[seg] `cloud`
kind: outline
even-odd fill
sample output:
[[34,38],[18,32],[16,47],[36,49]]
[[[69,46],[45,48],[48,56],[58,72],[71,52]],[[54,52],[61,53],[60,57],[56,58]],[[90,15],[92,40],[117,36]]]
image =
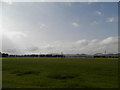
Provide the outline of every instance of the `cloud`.
[[109,37],[107,38],[106,38],[102,40],[95,39],[91,40],[79,40],[79,44],[77,44],[76,48],[77,46],[77,50],[79,50],[79,52],[83,53],[87,53],[91,54],[96,53],[103,53],[105,49],[106,50],[109,51],[106,53],[117,53],[118,51],[118,37]]
[[90,23],[91,27],[92,26],[99,24],[100,23],[96,21],[92,21],[94,22]]
[[27,35],[25,33],[17,31],[3,31],[3,35],[7,37],[12,40],[18,40],[22,38],[27,37]]
[[117,22],[118,20],[118,19],[114,17],[110,17],[106,19],[106,22],[112,23],[113,22]]
[[46,28],[46,25],[44,24],[40,24],[40,29]]
[[91,54],[98,53],[103,53],[105,49],[106,51],[107,49],[108,53],[117,53],[118,51],[118,37],[109,37],[107,38],[106,38],[102,40],[95,39],[91,40],[86,40],[86,39],[75,41],[77,42],[73,42],[73,44],[74,48],[73,49],[71,45],[70,49],[72,49],[77,52],[74,53],[87,53]]
[[4,2],[10,5],[11,5],[17,0],[1,0],[1,2]]
[[90,5],[94,3],[93,2],[89,2],[86,4]]
[[72,25],[75,27],[79,27],[81,25],[76,22],[72,22]]
[[[10,48],[7,42],[11,42],[7,40],[8,41],[3,43],[7,45],[4,45],[4,49],[2,50],[7,52],[17,54],[15,53],[21,52],[19,53],[23,52],[23,54],[26,53],[39,53],[37,54],[42,53],[60,53],[62,52],[68,54],[68,53],[71,54],[75,54],[80,53],[78,54],[84,53],[91,54],[100,53],[104,53],[105,50],[107,50],[107,53],[117,53],[118,51],[118,37],[109,37],[102,40],[96,39],[91,40],[83,39],[75,41],[54,41],[49,43],[45,43],[40,45],[40,44],[35,45],[37,46],[32,46],[28,48],[26,45],[26,47],[27,49],[22,48],[16,49],[17,48],[14,44],[14,46],[15,48],[11,47],[13,48]],[[11,45],[13,46],[12,44]]]
[[96,53],[104,53],[105,50],[107,50],[107,53],[117,53],[118,51],[118,37],[110,37],[106,38],[102,40],[95,39],[91,40],[84,39],[75,41],[60,41],[52,42],[47,45],[47,42],[45,47],[44,45],[44,49],[42,46],[41,48],[43,52],[56,53],[60,53],[60,52],[72,54],[81,53],[95,54]]
[[82,46],[84,46],[88,45],[89,41],[88,43],[88,40],[82,39],[84,40],[80,40],[76,41],[76,43]]
[[32,47],[27,48],[27,51],[36,51],[40,49],[36,46],[32,46]]
[[118,37],[109,37],[105,39],[100,42],[101,45],[105,45],[112,44],[117,44],[118,42]]
[[95,14],[98,15],[102,15],[102,12],[100,11],[95,11]]
[[71,7],[72,5],[72,3],[70,2],[63,2],[65,3],[60,3],[66,6]]
[[98,0],[88,0],[88,2],[98,2]]
[[2,38],[2,52],[4,52],[12,54],[20,54],[22,52],[17,48],[20,48],[16,45],[17,44],[10,39],[10,38],[3,35]]

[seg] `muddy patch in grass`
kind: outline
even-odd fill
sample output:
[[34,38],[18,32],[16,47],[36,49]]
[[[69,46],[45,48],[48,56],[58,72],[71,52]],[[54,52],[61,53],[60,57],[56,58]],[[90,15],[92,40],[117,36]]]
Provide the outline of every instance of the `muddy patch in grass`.
[[18,76],[29,75],[34,74],[32,75],[37,75],[41,72],[31,71],[16,71],[12,72],[12,74],[16,74],[16,76]]
[[74,75],[62,74],[52,74],[47,76],[50,78],[62,80],[71,79],[78,77],[78,75]]

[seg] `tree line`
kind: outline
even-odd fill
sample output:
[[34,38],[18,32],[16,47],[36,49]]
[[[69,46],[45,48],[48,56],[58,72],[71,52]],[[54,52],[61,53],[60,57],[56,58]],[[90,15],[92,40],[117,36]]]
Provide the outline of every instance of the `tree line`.
[[7,53],[1,53],[0,51],[0,57],[66,57],[62,54],[39,54],[41,55],[36,54],[24,55],[10,55]]

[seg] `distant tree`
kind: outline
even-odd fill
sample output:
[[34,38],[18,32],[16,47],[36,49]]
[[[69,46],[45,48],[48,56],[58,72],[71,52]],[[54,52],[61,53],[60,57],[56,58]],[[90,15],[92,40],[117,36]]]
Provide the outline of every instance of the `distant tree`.
[[2,57],[8,57],[8,54],[6,53],[2,53]]
[[2,57],[2,53],[0,51],[0,57]]

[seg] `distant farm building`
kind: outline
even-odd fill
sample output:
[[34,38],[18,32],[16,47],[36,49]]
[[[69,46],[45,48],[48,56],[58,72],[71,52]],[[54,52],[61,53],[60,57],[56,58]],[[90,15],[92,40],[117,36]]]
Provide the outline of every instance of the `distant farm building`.
[[85,58],[94,57],[92,55],[84,54],[65,54],[65,57],[78,57]]
[[120,56],[120,54],[105,54],[97,53],[99,54],[95,54],[94,57],[95,58],[119,58]]

